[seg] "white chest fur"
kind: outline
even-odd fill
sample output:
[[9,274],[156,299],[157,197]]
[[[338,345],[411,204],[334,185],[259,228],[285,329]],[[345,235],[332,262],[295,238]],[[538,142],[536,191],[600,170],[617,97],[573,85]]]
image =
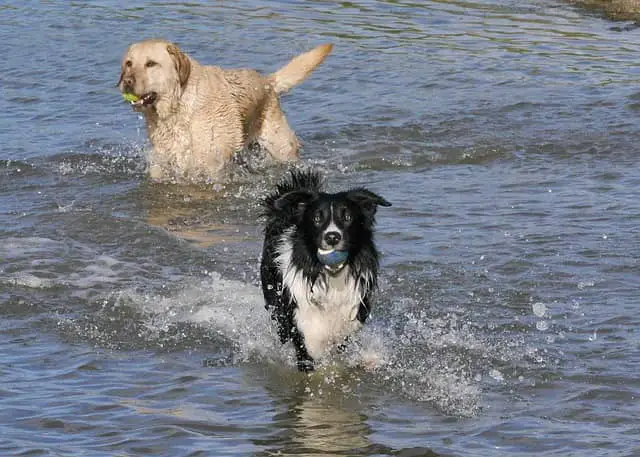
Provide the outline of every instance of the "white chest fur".
[[302,271],[291,264],[291,245],[286,236],[281,245],[277,262],[282,274],[284,286],[288,288],[297,305],[294,316],[296,325],[303,335],[305,344],[310,356],[316,359],[321,358],[332,345],[342,343],[345,337],[359,329],[362,325],[356,318],[363,294],[359,283],[353,277],[347,266],[336,275],[325,274],[317,280],[312,289],[309,281],[303,275]]

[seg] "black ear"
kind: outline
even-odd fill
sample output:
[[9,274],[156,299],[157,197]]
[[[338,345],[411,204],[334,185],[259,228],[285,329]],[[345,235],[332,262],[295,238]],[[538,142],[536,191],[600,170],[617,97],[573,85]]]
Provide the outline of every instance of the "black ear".
[[347,194],[347,198],[359,205],[369,221],[373,221],[378,205],[388,207],[392,204],[382,197],[364,188],[350,190]]
[[299,218],[302,214],[306,205],[317,197],[317,193],[307,190],[298,190],[289,192],[276,199],[273,203],[273,207],[277,210]]

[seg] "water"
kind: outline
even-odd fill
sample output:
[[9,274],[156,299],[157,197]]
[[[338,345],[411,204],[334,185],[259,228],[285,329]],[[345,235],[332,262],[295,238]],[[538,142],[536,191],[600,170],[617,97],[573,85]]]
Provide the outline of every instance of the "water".
[[[0,118],[0,454],[26,456],[203,455],[640,456],[640,319],[637,312],[640,250],[639,84],[638,31],[563,2],[494,0],[405,2],[247,1],[199,3],[23,2],[8,0],[0,8],[2,110]],[[373,317],[348,355],[309,376],[295,372],[291,351],[280,347],[263,308],[257,269],[262,239],[258,199],[270,190],[284,170],[253,164],[238,167],[226,181],[210,187],[155,185],[144,179],[144,154],[148,146],[142,121],[123,104],[115,88],[121,55],[128,43],[148,37],[171,38],[201,62],[273,71],[297,53],[329,40],[335,51],[312,76],[283,100],[288,117],[304,144],[304,165],[319,168],[333,190],[366,184],[394,204],[379,211],[377,239],[383,256],[379,291]]]

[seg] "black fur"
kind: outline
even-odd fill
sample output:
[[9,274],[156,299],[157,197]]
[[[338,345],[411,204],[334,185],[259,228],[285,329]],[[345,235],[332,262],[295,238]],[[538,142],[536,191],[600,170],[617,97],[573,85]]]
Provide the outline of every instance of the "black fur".
[[370,314],[370,296],[377,286],[378,264],[378,252],[374,244],[373,235],[377,205],[386,206],[392,205],[381,197],[363,188],[330,194],[323,191],[323,184],[318,172],[293,170],[283,179],[274,192],[266,197],[263,203],[266,222],[261,268],[261,280],[266,306],[277,325],[279,337],[283,344],[291,340],[295,347],[299,370],[306,371],[313,370],[313,360],[307,351],[301,331],[295,325],[294,312],[298,304],[283,282],[282,274],[276,262],[284,234],[291,229],[290,241],[293,247],[291,262],[297,269],[301,270],[310,290],[320,281],[326,280],[326,275],[331,274],[317,258],[318,247],[323,247],[323,231],[332,222],[341,230],[340,250],[348,251],[346,265],[356,281],[360,282],[364,294],[356,318],[363,324]]

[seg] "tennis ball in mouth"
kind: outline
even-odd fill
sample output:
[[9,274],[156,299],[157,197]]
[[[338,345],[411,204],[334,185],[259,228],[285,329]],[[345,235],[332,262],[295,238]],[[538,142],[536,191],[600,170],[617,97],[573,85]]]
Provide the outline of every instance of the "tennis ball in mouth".
[[131,93],[123,93],[122,95],[125,101],[127,101],[131,103],[133,103],[139,100],[139,97]]
[[346,261],[348,256],[348,251],[327,250],[318,249],[317,255],[318,259],[322,264],[330,266],[334,266],[342,263]]

